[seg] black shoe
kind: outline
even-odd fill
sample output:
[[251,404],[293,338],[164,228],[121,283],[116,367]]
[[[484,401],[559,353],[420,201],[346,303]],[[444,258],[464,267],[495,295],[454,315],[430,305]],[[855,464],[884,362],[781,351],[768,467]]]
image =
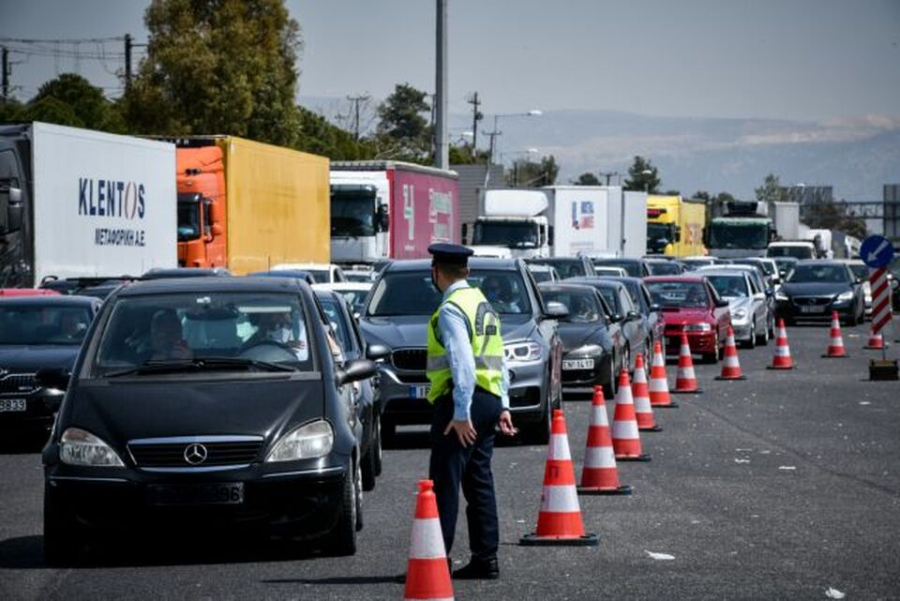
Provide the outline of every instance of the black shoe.
[[499,565],[496,559],[485,561],[479,561],[473,560],[467,565],[453,572],[453,578],[460,580],[494,580],[499,579]]

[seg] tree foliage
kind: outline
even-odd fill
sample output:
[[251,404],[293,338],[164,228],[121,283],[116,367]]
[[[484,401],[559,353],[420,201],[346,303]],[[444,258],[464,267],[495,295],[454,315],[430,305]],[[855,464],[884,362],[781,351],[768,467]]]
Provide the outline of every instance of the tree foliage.
[[840,231],[863,240],[867,235],[865,220],[853,214],[846,202],[820,201],[804,207],[803,216],[804,223],[813,229],[826,229]]
[[553,155],[549,155],[541,158],[540,162],[536,162],[523,159],[515,162],[511,173],[507,173],[508,183],[515,186],[522,187],[537,187],[554,185],[558,176],[559,171],[559,167]]
[[379,123],[377,127],[378,142],[383,151],[401,158],[420,159],[427,157],[431,148],[431,130],[428,119],[423,115],[431,111],[427,93],[417,89],[407,83],[396,85],[394,90],[378,108]]
[[580,175],[574,182],[575,185],[586,186],[596,186],[601,184],[600,180],[596,175],[590,172],[585,172]]
[[767,203],[784,201],[788,200],[785,189],[781,186],[778,175],[770,174],[766,175],[762,186],[755,189],[756,200]]
[[25,105],[12,101],[0,104],[0,121],[37,121],[116,133],[125,133],[127,127],[117,104],[107,99],[100,88],[94,86],[82,76],[71,73],[65,73],[43,84],[35,95]]
[[631,191],[646,191],[651,194],[658,193],[661,182],[657,168],[653,166],[649,159],[639,156],[635,156],[632,166],[629,169],[629,176],[625,181],[625,189]]
[[299,25],[289,15],[283,0],[153,0],[145,14],[145,23],[149,32],[147,56],[141,63],[126,103],[130,123],[138,132],[173,135],[194,134],[230,134],[279,145],[293,146],[300,140],[301,116],[295,102],[297,86],[296,56],[302,47]]

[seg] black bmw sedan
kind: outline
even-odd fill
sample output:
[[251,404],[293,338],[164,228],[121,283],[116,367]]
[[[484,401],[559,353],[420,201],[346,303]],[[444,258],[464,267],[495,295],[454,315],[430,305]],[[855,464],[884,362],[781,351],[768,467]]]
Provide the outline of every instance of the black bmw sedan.
[[37,378],[44,386],[68,390],[59,408],[53,434],[43,453],[45,477],[44,544],[48,563],[66,563],[78,555],[82,543],[98,534],[129,533],[132,541],[154,532],[250,531],[255,534],[324,536],[324,547],[336,554],[353,554],[362,520],[360,421],[350,383],[375,375],[375,364],[363,358],[336,366],[332,353],[334,345],[308,284],[275,278],[190,278],[141,282],[119,289],[108,298],[90,329],[73,370],[40,371]]
[[813,260],[798,261],[776,295],[776,311],[778,316],[784,318],[789,324],[797,320],[830,320],[833,311],[837,311],[843,323],[855,325],[863,321],[865,309],[864,292],[860,282],[846,264],[835,261]]

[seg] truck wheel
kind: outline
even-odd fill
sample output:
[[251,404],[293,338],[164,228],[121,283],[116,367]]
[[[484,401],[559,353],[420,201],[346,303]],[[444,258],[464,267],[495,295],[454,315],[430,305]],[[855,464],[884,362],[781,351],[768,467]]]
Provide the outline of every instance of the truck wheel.
[[334,556],[346,556],[355,555],[357,548],[357,530],[359,505],[355,473],[356,469],[355,464],[351,464],[351,470],[345,475],[339,516],[335,526],[329,535],[326,546],[329,553]]

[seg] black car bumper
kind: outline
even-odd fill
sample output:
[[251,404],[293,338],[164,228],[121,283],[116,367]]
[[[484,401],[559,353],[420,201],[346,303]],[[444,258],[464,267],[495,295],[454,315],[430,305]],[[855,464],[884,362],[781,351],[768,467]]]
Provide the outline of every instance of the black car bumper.
[[[612,384],[611,380],[614,372],[614,366],[611,366],[612,356],[608,354],[596,357],[572,357],[564,356],[563,360],[562,383],[564,395],[573,396],[592,395],[594,386],[599,385],[608,387]],[[566,360],[594,359],[594,367],[590,369],[565,369]]]
[[836,311],[841,319],[850,319],[858,314],[858,307],[856,298],[849,301],[835,301],[831,298],[824,297],[820,298],[793,298],[786,301],[778,300],[776,307],[776,315],[787,320],[807,320],[830,321],[832,317],[832,313]]
[[[8,433],[46,431],[51,427],[54,417],[54,413],[47,405],[41,392],[33,392],[21,395],[13,394],[0,394],[0,433]],[[24,410],[20,409],[24,406]]]
[[[318,469],[290,472],[252,473],[260,470],[254,469],[198,474],[154,474],[152,479],[109,476],[76,476],[47,474],[45,492],[48,502],[58,511],[62,511],[81,526],[98,534],[106,534],[136,531],[148,532],[192,530],[222,531],[223,527],[236,534],[255,535],[267,534],[316,536],[329,532],[338,519],[344,480],[348,471],[345,466],[333,466]],[[209,502],[172,502],[170,493],[167,499],[159,494],[160,489],[177,492],[240,482],[243,486],[243,502],[236,504],[217,504]]]

